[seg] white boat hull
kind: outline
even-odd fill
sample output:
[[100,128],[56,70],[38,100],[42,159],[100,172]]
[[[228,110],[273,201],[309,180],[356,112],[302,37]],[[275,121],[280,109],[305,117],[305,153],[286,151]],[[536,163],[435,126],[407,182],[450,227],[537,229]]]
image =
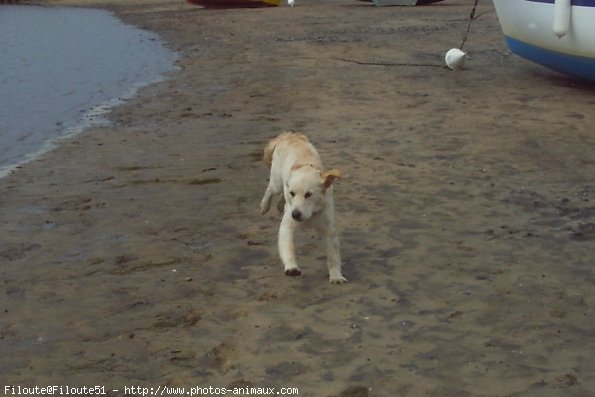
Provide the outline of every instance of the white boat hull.
[[555,70],[593,81],[595,81],[595,0],[494,0],[495,6],[506,41],[510,49],[515,53],[530,60]]

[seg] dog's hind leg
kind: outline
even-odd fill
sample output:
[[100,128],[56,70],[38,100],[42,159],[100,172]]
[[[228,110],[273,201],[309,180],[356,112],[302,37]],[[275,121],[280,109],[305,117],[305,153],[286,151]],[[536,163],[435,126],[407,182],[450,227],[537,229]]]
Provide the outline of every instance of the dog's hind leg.
[[296,261],[294,240],[295,222],[291,216],[291,211],[286,210],[283,216],[279,230],[278,243],[279,253],[285,269],[285,274],[289,276],[299,276],[301,273]]
[[285,199],[282,195],[277,204],[277,209],[280,215],[284,213],[285,202],[286,203]]
[[271,187],[270,184],[267,188],[260,204],[261,214],[264,215],[269,211],[271,204],[272,199],[274,194]]
[[276,172],[271,171],[271,173],[268,185],[260,205],[262,215],[266,214],[269,210],[271,206],[272,199],[277,196],[281,195],[283,188],[283,184]]

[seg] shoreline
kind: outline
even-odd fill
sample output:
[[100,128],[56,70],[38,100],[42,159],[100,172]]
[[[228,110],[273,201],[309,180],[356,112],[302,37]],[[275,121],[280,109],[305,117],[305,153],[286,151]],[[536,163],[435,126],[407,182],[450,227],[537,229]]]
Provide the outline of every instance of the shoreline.
[[26,154],[25,159],[13,164],[0,167],[0,180],[5,177],[16,173],[20,169],[28,163],[34,161],[50,152],[60,145],[60,141],[71,139],[80,134],[84,134],[88,129],[97,128],[110,127],[111,123],[109,116],[113,109],[124,104],[128,101],[136,97],[139,90],[154,84],[164,81],[166,78],[162,76],[161,78],[151,81],[136,84],[121,95],[94,106],[87,111],[71,126],[64,129],[59,136],[45,141],[42,147],[35,151]]
[[[126,386],[298,387],[301,395],[333,396],[542,395],[588,395],[595,387],[589,338],[593,329],[593,261],[595,182],[592,85],[566,78],[509,55],[491,5],[480,5],[465,48],[473,54],[464,71],[411,65],[440,65],[445,51],[460,42],[470,6],[461,0],[434,6],[374,8],[360,2],[303,0],[293,7],[204,11],[186,3],[151,0],[116,2],[62,0],[46,4],[107,7],[125,22],[157,33],[180,57],[170,79],[142,88],[136,97],[110,111],[111,126],[92,129],[61,142],[57,148],[0,181],[0,282],[6,294],[0,308],[0,372],[13,385],[105,385],[108,391]],[[328,285],[323,252],[314,233],[304,232],[297,241],[302,274],[299,278],[285,277],[276,252],[277,215],[260,216],[258,206],[269,176],[260,159],[265,141],[287,129],[308,134],[328,168],[340,168],[346,176],[335,187],[335,202],[347,285]]]
[[[140,73],[134,76],[125,74],[120,74],[118,86],[125,86],[126,90],[116,92],[111,81],[101,81],[101,88],[98,92],[88,91],[89,95],[85,100],[86,104],[84,110],[82,104],[71,103],[66,109],[78,109],[77,105],[81,108],[79,114],[70,119],[66,117],[55,124],[61,126],[52,134],[48,133],[46,139],[40,142],[29,142],[28,147],[35,149],[25,152],[19,151],[20,160],[13,159],[12,164],[0,165],[0,179],[14,172],[27,163],[36,159],[53,150],[62,140],[72,138],[92,127],[100,128],[109,125],[109,114],[112,108],[125,103],[136,96],[138,91],[148,86],[165,80],[167,74],[176,71],[175,63],[178,57],[175,52],[167,48],[169,55],[161,56],[165,59],[169,59],[169,70],[162,71],[155,77],[156,71],[149,76],[147,70],[154,69],[146,65],[142,65],[144,71],[142,77],[143,81],[139,80]],[[146,30],[137,29],[135,35],[141,32],[145,36],[143,40],[149,41],[162,41],[157,36],[153,37],[153,33]],[[122,25],[133,26],[116,15],[115,11],[103,7],[104,10]],[[9,4],[14,6],[49,7],[53,6],[30,2],[24,2],[20,4]],[[94,77],[93,75],[87,75],[86,85],[88,86]],[[112,98],[102,94],[109,88],[112,93]],[[34,112],[30,103],[28,107],[30,114]],[[20,101],[19,97],[12,97],[12,101]],[[26,141],[25,137],[14,141],[21,142]],[[64,111],[61,107],[53,112]],[[129,64],[129,70],[138,70],[133,68]],[[165,42],[161,46],[166,49]],[[27,129],[22,125],[20,129]],[[155,64],[161,63],[153,60]],[[98,96],[108,99],[96,98]],[[82,91],[86,91],[83,87]]]

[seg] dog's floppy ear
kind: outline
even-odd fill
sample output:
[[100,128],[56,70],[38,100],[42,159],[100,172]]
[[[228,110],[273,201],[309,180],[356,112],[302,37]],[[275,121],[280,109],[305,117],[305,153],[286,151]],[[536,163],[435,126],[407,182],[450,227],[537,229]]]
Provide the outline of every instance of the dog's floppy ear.
[[341,171],[337,169],[331,169],[333,170],[326,171],[321,173],[321,181],[324,188],[325,189],[329,188],[332,184],[335,179],[343,177],[342,176]]

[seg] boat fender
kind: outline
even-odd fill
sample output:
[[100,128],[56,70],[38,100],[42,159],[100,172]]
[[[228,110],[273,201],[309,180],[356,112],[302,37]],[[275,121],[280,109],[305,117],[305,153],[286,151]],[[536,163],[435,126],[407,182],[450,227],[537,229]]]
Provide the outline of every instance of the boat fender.
[[555,0],[554,9],[554,16],[553,31],[555,35],[559,38],[561,38],[569,33],[570,28],[571,12],[571,0]]
[[461,50],[457,48],[452,48],[446,53],[445,58],[445,62],[449,69],[453,70],[458,69],[462,69],[464,65],[465,61],[465,57],[467,54]]

